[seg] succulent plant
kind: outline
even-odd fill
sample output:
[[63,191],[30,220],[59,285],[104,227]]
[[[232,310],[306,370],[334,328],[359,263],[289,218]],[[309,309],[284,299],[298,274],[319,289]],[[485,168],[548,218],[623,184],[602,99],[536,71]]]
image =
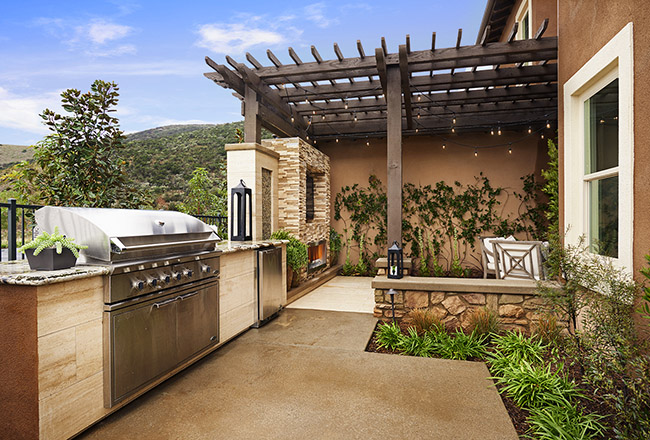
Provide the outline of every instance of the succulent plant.
[[68,238],[59,232],[58,226],[55,226],[53,233],[49,234],[44,231],[32,241],[18,248],[18,251],[23,252],[28,249],[34,249],[34,256],[37,256],[43,249],[50,248],[56,248],[56,252],[61,255],[63,248],[67,248],[73,253],[75,257],[79,258],[79,250],[83,249],[87,249],[87,246],[74,243],[74,238]]

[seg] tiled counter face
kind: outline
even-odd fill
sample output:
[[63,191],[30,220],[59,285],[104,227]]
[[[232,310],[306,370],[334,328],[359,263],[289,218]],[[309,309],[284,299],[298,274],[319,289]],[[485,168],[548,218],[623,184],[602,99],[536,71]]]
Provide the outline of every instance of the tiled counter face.
[[98,276],[74,281],[41,286],[37,287],[37,308],[39,435],[40,439],[57,439],[68,438],[98,420],[108,412],[103,403],[103,379],[102,324],[104,284],[108,277]]
[[256,288],[256,250],[251,250],[222,254],[220,261],[220,269],[221,273],[219,298],[220,316],[220,341],[224,342],[250,327],[255,322]]

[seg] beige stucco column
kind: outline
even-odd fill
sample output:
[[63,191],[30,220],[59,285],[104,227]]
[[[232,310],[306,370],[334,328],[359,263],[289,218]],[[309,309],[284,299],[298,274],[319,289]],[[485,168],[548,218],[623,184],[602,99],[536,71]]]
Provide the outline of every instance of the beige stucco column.
[[259,240],[268,239],[271,233],[278,228],[278,164],[280,155],[274,151],[257,143],[240,143],[238,144],[227,144],[225,148],[227,155],[228,212],[228,230],[230,235],[232,226],[231,189],[237,185],[242,179],[247,186],[252,189],[252,240]]

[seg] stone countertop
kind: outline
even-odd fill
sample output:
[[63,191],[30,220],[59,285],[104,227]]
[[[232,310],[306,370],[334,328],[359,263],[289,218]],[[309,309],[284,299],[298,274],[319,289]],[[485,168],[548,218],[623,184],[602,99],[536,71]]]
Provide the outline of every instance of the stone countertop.
[[68,281],[109,274],[110,270],[109,266],[91,265],[78,265],[70,268],[52,271],[41,271],[31,270],[26,259],[0,263],[0,285],[5,284],[31,286],[37,286]]
[[[4,284],[32,286],[38,286],[109,274],[111,270],[110,266],[78,264],[72,268],[52,271],[41,271],[31,270],[27,260],[15,260],[17,261],[0,262],[0,285]],[[251,250],[272,246],[279,246],[289,242],[286,240],[264,240],[262,241],[230,242],[224,242],[217,245],[217,250],[221,251],[225,254],[242,251]]]
[[233,241],[219,243],[217,246],[217,250],[222,251],[224,254],[248,250],[253,250],[265,247],[274,246],[279,246],[288,243],[288,240],[264,240],[260,241],[251,241],[231,242]]

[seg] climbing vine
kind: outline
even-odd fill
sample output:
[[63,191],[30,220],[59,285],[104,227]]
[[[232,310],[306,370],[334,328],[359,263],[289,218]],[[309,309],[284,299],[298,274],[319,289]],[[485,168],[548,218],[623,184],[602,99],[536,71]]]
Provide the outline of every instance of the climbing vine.
[[[501,187],[493,187],[487,177],[480,174],[472,184],[464,185],[457,181],[450,185],[442,181],[433,185],[417,186],[407,182],[403,187],[403,246],[406,255],[418,261],[414,266],[421,276],[441,276],[447,274],[454,276],[469,276],[473,270],[480,270],[480,261],[476,254],[477,238],[484,234],[507,235],[517,233],[527,238],[540,239],[544,238],[546,231],[545,205],[539,199],[540,186],[532,174],[522,177],[522,191],[510,193]],[[334,205],[334,219],[342,221],[347,244],[344,274],[373,275],[374,260],[384,252],[387,242],[386,193],[379,178],[371,174],[367,188],[356,185],[343,187],[336,197]],[[504,216],[503,206],[511,196],[518,201],[517,217]],[[359,250],[359,261],[355,266],[350,259],[351,247]]]

